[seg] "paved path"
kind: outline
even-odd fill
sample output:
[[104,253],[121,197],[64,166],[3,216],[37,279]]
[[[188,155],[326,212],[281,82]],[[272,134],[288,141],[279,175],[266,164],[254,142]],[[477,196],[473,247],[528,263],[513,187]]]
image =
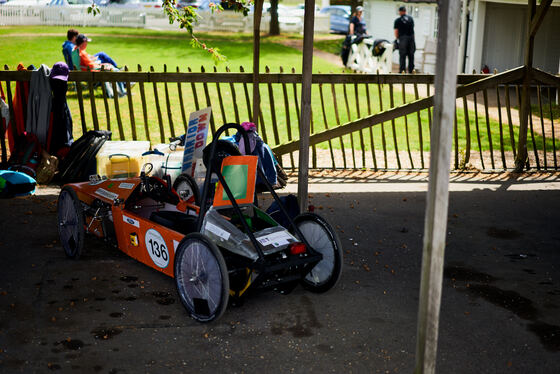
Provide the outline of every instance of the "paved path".
[[[283,372],[308,373],[409,373],[413,371],[425,200],[425,193],[412,185],[425,183],[426,174],[342,172],[331,174],[323,172],[312,176],[315,185],[324,185],[333,180],[344,184],[353,179],[354,191],[342,193],[336,183],[327,191],[311,192],[311,202],[337,231],[344,248],[344,270],[340,283],[328,293],[316,296],[299,288],[287,296],[271,293],[251,295],[241,307],[230,306],[221,320],[209,325],[200,325],[187,317],[177,298],[173,281],[88,236],[84,256],[77,261],[66,259],[58,241],[56,225],[56,188],[42,189],[36,197],[0,201],[0,264],[0,373],[42,373],[51,371],[69,373],[216,373]],[[504,175],[466,174],[452,176],[453,183],[475,187],[451,192],[437,370],[442,373],[557,373],[560,361],[560,235],[558,174]],[[361,185],[376,186],[375,193],[359,192]],[[552,183],[555,189],[534,189],[534,185]]]

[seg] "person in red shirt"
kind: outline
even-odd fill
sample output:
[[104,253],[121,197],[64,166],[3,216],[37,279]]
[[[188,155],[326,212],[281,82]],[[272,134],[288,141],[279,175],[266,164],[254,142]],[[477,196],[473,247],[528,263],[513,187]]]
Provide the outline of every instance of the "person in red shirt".
[[[98,54],[93,56],[89,55],[86,51],[89,39],[83,34],[79,34],[76,39],[76,47],[73,53],[78,52],[79,56],[79,63],[81,70],[96,70],[119,71],[114,61],[110,57],[103,53],[103,57]],[[123,82],[117,82],[117,94],[121,97],[127,94],[126,89]],[[113,97],[113,91],[108,82],[105,82],[105,88],[109,97]]]
[[85,34],[79,34],[76,38],[76,47],[78,50],[80,57],[80,64],[82,68],[87,67],[91,70],[100,70],[103,66],[104,70],[118,70],[116,62],[113,59],[103,52],[101,52],[93,56],[88,54],[86,50],[89,40]]

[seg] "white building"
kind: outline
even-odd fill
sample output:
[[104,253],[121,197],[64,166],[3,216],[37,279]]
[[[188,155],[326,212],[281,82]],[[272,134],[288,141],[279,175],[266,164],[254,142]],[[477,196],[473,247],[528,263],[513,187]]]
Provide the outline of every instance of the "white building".
[[[527,0],[462,0],[468,10],[462,14],[462,27],[467,31],[461,35],[461,43],[458,47],[459,57],[459,72],[481,71],[487,65],[491,72],[495,69],[502,71],[523,65],[527,23]],[[437,35],[437,1],[364,0],[365,20],[370,34],[376,39],[394,40],[393,22],[398,16],[398,8],[403,5],[407,7],[407,13],[414,18],[417,50],[415,56],[416,69],[421,72],[434,73],[435,61],[435,43]],[[560,68],[560,0],[554,0],[535,37],[534,66],[552,73],[558,73]],[[393,54],[393,62],[398,63],[398,51]]]

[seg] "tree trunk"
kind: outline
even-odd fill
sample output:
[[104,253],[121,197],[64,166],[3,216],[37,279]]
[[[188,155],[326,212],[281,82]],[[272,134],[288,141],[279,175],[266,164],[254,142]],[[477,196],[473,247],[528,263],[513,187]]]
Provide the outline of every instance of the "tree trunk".
[[269,35],[278,35],[280,34],[280,30],[278,18],[278,0],[271,0],[270,3],[271,4],[270,11],[270,24]]

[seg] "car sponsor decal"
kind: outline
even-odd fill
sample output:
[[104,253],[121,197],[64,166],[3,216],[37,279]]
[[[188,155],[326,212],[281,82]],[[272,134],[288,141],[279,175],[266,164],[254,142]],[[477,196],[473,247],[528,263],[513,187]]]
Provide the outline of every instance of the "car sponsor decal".
[[166,245],[165,241],[160,233],[154,229],[148,229],[145,235],[145,243],[148,253],[154,264],[161,268],[165,268],[169,265],[170,255],[169,250]]
[[133,189],[135,185],[136,184],[130,183],[120,183],[118,187],[121,189]]
[[132,233],[129,235],[130,239],[130,244],[133,246],[137,247],[139,246],[138,235],[136,233]]
[[296,241],[294,237],[288,233],[283,231],[281,232],[276,232],[259,237],[256,238],[257,241],[264,246],[271,245],[275,247],[279,247],[290,243]]
[[207,230],[212,233],[225,240],[228,240],[230,236],[230,233],[213,224],[209,222],[207,222],[205,226],[205,230]]
[[102,188],[98,188],[95,192],[95,194],[106,198],[112,200],[114,200],[118,198],[118,194],[108,191]]
[[124,215],[122,217],[124,222],[134,226],[138,228],[140,227],[139,222],[139,221]]

